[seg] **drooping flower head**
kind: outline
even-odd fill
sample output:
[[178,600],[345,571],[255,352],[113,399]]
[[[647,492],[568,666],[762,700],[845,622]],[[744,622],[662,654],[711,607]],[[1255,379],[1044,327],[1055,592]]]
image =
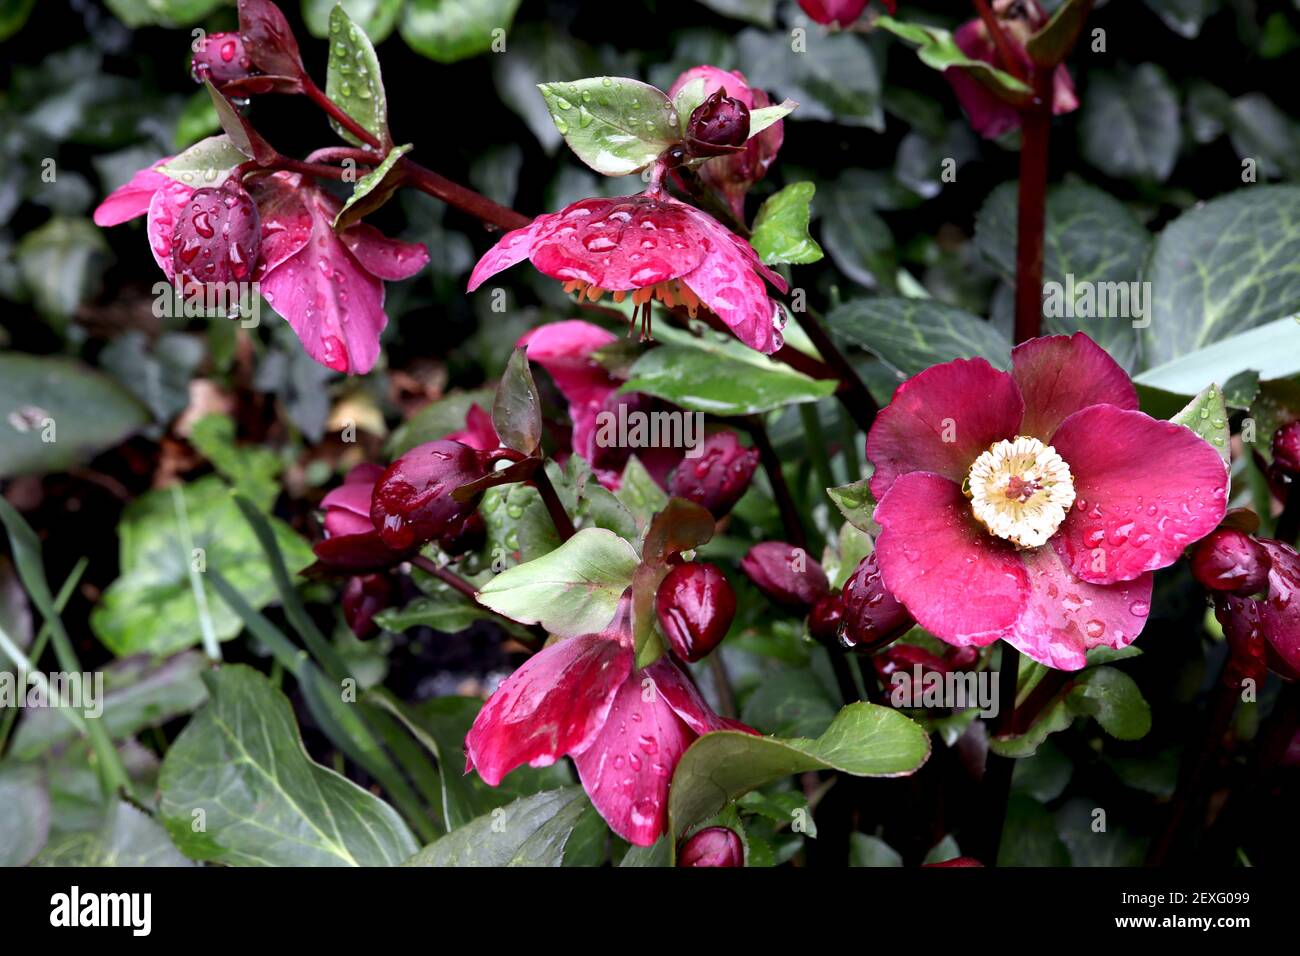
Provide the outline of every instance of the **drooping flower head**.
[[936,365],[902,384],[868,433],[867,453],[876,468],[870,486],[879,503],[874,516],[882,528],[875,552],[884,585],[920,625],[950,644],[982,646],[1003,638],[1036,661],[1065,670],[1083,668],[1090,647],[1125,647],[1141,632],[1149,612],[1153,571],[1174,563],[1185,549],[1216,527],[1226,512],[1227,471],[1217,451],[1188,428],[1140,413],[1135,389],[1125,372],[1085,334],[1032,339],[1013,350],[1011,373],[1001,372],[980,358]]
[[669,306],[682,305],[694,315],[701,306],[715,313],[746,345],[769,354],[784,344],[778,327],[782,313],[766,291],[764,279],[784,293],[788,287],[784,280],[761,262],[753,248],[706,214],[654,188],[632,197],[582,199],[555,213],[543,214],[526,226],[507,233],[477,262],[467,286],[472,292],[490,277],[528,258],[541,273],[565,283],[565,289],[596,302],[608,291],[618,303],[630,294],[635,304],[647,308],[653,298]]
[[517,766],[547,767],[564,755],[572,755],[583,786],[599,813],[619,836],[640,847],[654,843],[666,828],[668,786],[679,759],[697,736],[719,729],[750,729],[715,715],[680,668],[666,657],[645,668],[636,669],[631,633],[630,602],[626,598],[606,631],[553,642],[531,658],[500,685],[481,710],[466,738],[467,772],[473,768],[492,787]]
[[[698,174],[705,183],[722,195],[738,220],[745,221],[744,199],[751,187],[765,176],[782,146],[784,135],[783,121],[779,120],[746,141],[740,150],[710,159],[699,167]],[[669,97],[676,97],[683,87],[698,79],[703,81],[706,100],[720,92],[742,104],[751,111],[772,105],[764,90],[752,88],[740,71],[726,71],[710,65],[700,65],[683,72],[668,90]]]
[[370,517],[374,485],[384,472],[383,466],[368,463],[356,466],[347,474],[342,485],[328,493],[322,500],[324,538],[312,547],[321,565],[335,572],[371,572],[389,568],[410,556],[414,548],[395,550],[384,543]]
[[[799,6],[815,22],[826,25],[837,25],[842,28],[848,27],[861,16],[868,4],[868,0],[799,0]],[[891,15],[896,9],[896,0],[880,0]]]
[[[1020,75],[1029,75],[1031,62],[1025,46],[1029,38],[1047,23],[1048,17],[1035,0],[993,0],[992,9],[1010,42],[1010,51],[1016,61],[1013,65],[1000,62],[998,48],[985,23],[979,18],[966,22],[955,31],[953,38],[957,46],[969,57]],[[976,132],[987,138],[997,138],[1019,127],[1021,120],[1019,111],[969,73],[959,68],[949,68],[944,73]],[[1053,112],[1058,115],[1076,110],[1079,104],[1070,74],[1063,64],[1053,72]]]

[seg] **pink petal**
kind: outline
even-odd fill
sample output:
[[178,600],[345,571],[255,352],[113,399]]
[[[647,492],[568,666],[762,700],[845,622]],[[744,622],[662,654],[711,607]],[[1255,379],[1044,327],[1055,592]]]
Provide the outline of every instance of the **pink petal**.
[[956,646],[991,644],[1020,617],[1029,598],[1029,576],[1013,545],[989,535],[975,518],[959,484],[935,474],[913,471],[896,479],[878,505],[874,516],[883,529],[876,542],[875,551],[885,587],[902,603],[917,622],[941,639]]
[[559,280],[580,280],[610,291],[626,291],[650,286],[687,274],[701,262],[709,245],[693,209],[682,203],[643,195],[629,197],[584,199],[563,209],[536,235],[530,259],[540,272]]
[[273,271],[304,248],[311,237],[313,218],[306,202],[299,175],[281,171],[265,177],[256,177],[251,180],[248,188],[257,205],[262,225],[260,258],[256,273],[259,279]]
[[93,212],[93,222],[102,227],[110,227],[135,218],[148,212],[153,197],[156,192],[175,180],[157,171],[156,167],[168,161],[169,156],[150,167],[137,171],[129,181],[109,194]]
[[875,467],[870,489],[879,500],[901,474],[916,471],[934,472],[961,484],[975,459],[993,443],[1017,435],[1025,405],[1011,376],[995,369],[982,358],[954,360],[922,371],[897,388],[890,405],[880,411],[865,443],[868,458]]
[[1165,568],[1178,559],[1189,545],[1214,530],[1226,512],[1227,471],[1217,451],[1189,429],[1170,422],[1158,421],[1140,412],[1097,404],[1067,417],[1050,441],[1068,465],[1074,478],[1076,502],[1053,542],[1074,575],[1097,584],[1131,580],[1148,571]]
[[1061,423],[1073,413],[1094,404],[1109,404],[1124,409],[1137,410],[1139,406],[1137,391],[1125,371],[1099,346],[1081,331],[1070,336],[1062,335],[1036,338],[1015,347],[1012,352],[1012,375],[1024,398],[1025,412],[1019,433],[1049,441]]
[[1282,542],[1260,538],[1258,543],[1267,551],[1271,562],[1268,595],[1259,608],[1262,629],[1273,650],[1293,672],[1300,672],[1300,554]]
[[661,695],[648,688],[643,694],[643,681],[652,679],[648,670],[633,673],[618,690],[603,727],[590,745],[573,757],[583,786],[598,811],[617,835],[640,847],[653,844],[665,830],[669,783],[679,759],[696,736]]
[[568,320],[549,324],[533,330],[521,338],[518,344],[526,347],[528,358],[545,368],[569,403],[570,416],[573,422],[572,447],[589,460],[591,443],[595,433],[595,420],[607,397],[621,384],[590,357],[592,352],[618,340],[617,336],[595,325],[579,320]]
[[[1019,112],[1000,98],[981,82],[961,68],[948,68],[944,73],[975,131],[984,137],[994,139],[1020,126]],[[968,57],[991,64],[996,63],[995,48],[981,20],[977,18],[963,23],[953,34],[954,42]]]
[[[485,782],[495,787],[510,770],[525,763],[534,767],[551,766],[560,756],[585,750],[598,738],[621,686],[626,687],[634,658],[629,648],[606,635],[594,634],[568,639],[544,648],[505,680],[484,705],[466,738],[467,770],[476,769]],[[639,686],[632,686],[639,697]]]
[[490,414],[475,402],[467,412],[465,429],[444,436],[449,440],[457,441],[477,450],[483,451],[496,450],[501,444]]
[[466,290],[472,293],[488,278],[522,261],[530,256],[536,233],[555,218],[555,214],[544,214],[535,219],[528,225],[505,233],[500,240],[481,257],[472,272]]
[[261,279],[261,289],[266,301],[291,324],[307,352],[318,362],[337,371],[362,374],[372,369],[379,355],[379,337],[388,320],[383,310],[384,290],[382,281],[361,267],[331,229],[336,202],[317,192],[306,200],[312,216],[311,238],[304,248]]
[[345,230],[339,237],[365,269],[378,278],[390,281],[403,280],[416,274],[429,262],[429,253],[423,244],[406,242],[384,236],[380,231],[366,223],[358,223]]
[[700,735],[722,729],[729,729],[721,717],[712,711],[694,684],[674,662],[665,656],[643,670],[643,674],[653,680],[655,689],[662,697],[664,701],[691,730]]
[[1132,581],[1103,585],[1084,582],[1069,572],[1054,548],[1049,545],[1018,554],[1027,572],[1030,587],[1023,613],[1002,638],[1032,659],[1047,666],[1064,670],[1078,670],[1087,665],[1085,652],[1094,647],[1122,648],[1132,643],[1145,626],[1150,609],[1153,575],[1147,572]]
[[699,65],[682,72],[669,89],[667,94],[672,100],[682,88],[697,79],[704,79],[704,93],[705,99],[719,89],[724,89],[725,95],[739,100],[752,110],[755,106],[754,92],[741,71],[727,71],[711,65]]
[[172,256],[173,235],[178,218],[184,214],[194,189],[168,177],[162,177],[166,180],[153,195],[148,206],[146,231],[154,259],[170,282],[175,278]]

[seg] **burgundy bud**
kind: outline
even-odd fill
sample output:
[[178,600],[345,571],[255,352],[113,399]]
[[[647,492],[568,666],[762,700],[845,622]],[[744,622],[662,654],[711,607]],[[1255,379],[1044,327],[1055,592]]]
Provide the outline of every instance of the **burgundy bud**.
[[1265,552],[1250,535],[1236,529],[1220,528],[1205,538],[1196,546],[1191,559],[1192,572],[1197,581],[1209,590],[1228,592],[1240,595],[1254,594],[1267,588],[1270,561]]
[[1271,448],[1274,465],[1284,473],[1293,476],[1300,476],[1300,419],[1283,426],[1274,433]]
[[735,433],[731,431],[719,431],[709,436],[704,443],[699,457],[686,457],[672,474],[669,484],[669,495],[686,499],[706,507],[718,520],[728,514],[748,487],[759,461],[759,451],[741,445]]
[[731,828],[720,826],[715,826],[700,830],[687,839],[678,852],[677,867],[744,867],[744,852],[740,838]]
[[347,475],[342,485],[327,494],[322,500],[324,539],[314,544],[313,549],[321,564],[333,572],[347,571],[356,574],[389,568],[409,557],[410,551],[394,551],[384,543],[375,529],[370,514],[374,484],[383,473],[383,468],[372,463],[355,466]]
[[382,573],[351,577],[344,588],[341,601],[344,617],[349,627],[358,638],[367,637],[376,630],[373,619],[375,615],[389,606],[393,591],[392,581]]
[[256,204],[233,175],[219,187],[198,189],[191,196],[184,211],[177,218],[173,233],[172,258],[177,284],[185,290],[195,284],[202,286],[210,284],[220,285],[247,280],[255,268],[260,250],[261,226]]
[[904,606],[884,587],[874,552],[862,560],[844,586],[841,598],[844,610],[840,641],[847,647],[866,650],[888,642],[899,636],[913,625],[914,621]]
[[[875,655],[873,661],[877,673],[886,687],[909,686],[912,682],[918,665],[923,678],[928,673],[943,675],[949,673],[951,669],[946,659],[919,646],[907,644],[896,644]],[[902,678],[895,678],[894,674],[901,674]]]
[[829,591],[829,583],[823,568],[802,549],[783,542],[770,541],[754,545],[741,561],[741,569],[762,593],[772,601],[802,615]]
[[719,87],[692,112],[687,129],[687,141],[693,154],[700,156],[715,156],[738,151],[743,147],[749,135],[750,123],[750,111],[748,106],[739,99],[726,95],[725,90]]
[[473,511],[460,520],[451,522],[445,532],[436,539],[440,548],[449,555],[457,556],[480,550],[486,541],[486,525],[478,511]]
[[191,75],[198,84],[208,79],[219,89],[226,84],[249,77],[253,71],[252,61],[245,50],[242,37],[235,32],[221,32],[206,35],[192,55]]
[[983,867],[983,864],[973,857],[967,857],[963,856],[940,862],[923,864],[922,868],[954,868]]
[[683,660],[693,662],[704,658],[719,644],[728,631],[736,611],[736,604],[734,592],[720,569],[711,563],[691,562],[674,566],[663,579],[656,594],[656,609],[659,622],[673,652]]
[[828,593],[819,599],[810,610],[807,623],[809,634],[820,643],[827,645],[838,640],[843,618],[843,607],[839,593]]
[[371,506],[371,518],[383,541],[392,549],[404,549],[448,535],[456,536],[470,514],[476,510],[477,502],[460,502],[452,496],[458,488],[484,476],[486,467],[481,453],[461,443],[444,439],[419,445],[402,455],[387,468],[376,484]]
[[1268,667],[1268,644],[1262,633],[1259,603],[1249,598],[1224,595],[1215,599],[1215,615],[1223,628],[1228,648],[1229,657],[1222,673],[1222,680],[1229,687],[1239,690],[1247,679],[1253,680],[1257,687],[1266,678]]

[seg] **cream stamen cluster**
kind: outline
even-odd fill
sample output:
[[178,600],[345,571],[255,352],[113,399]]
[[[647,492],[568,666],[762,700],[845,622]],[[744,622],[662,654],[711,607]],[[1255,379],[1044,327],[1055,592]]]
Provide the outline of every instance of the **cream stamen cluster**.
[[975,517],[993,534],[1024,548],[1038,547],[1046,543],[1061,525],[1075,499],[1075,491],[1068,465],[1055,450],[1038,439],[1026,436],[1018,436],[1013,439],[997,442],[977,458],[970,470],[965,485]]

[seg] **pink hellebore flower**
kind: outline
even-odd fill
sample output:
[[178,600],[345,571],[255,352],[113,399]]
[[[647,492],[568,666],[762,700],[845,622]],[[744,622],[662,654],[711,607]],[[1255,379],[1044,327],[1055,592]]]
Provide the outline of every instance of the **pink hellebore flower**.
[[785,293],[787,282],[761,262],[752,247],[706,214],[653,187],[633,197],[580,199],[559,212],[540,215],[527,226],[508,232],[477,262],[467,287],[472,292],[491,276],[527,258],[544,274],[564,282],[566,292],[580,292],[593,302],[609,291],[619,303],[630,293],[635,305],[648,307],[653,297],[670,306],[683,305],[694,315],[701,305],[715,313],[745,344],[763,353],[774,353],[783,343],[778,324],[780,309],[767,293],[763,278]]
[[[331,225],[342,204],[297,173],[278,172],[246,178],[244,185],[256,204],[261,223],[260,256],[252,274],[267,302],[288,321],[313,359],[337,371],[362,374],[373,368],[379,354],[379,336],[388,321],[383,310],[384,280],[395,281],[416,274],[429,259],[425,247],[388,238],[369,225],[358,223],[336,235]],[[176,281],[172,251],[195,190],[157,171],[167,158],[134,175],[133,179],[109,195],[94,212],[94,221],[101,226],[112,226],[147,213],[147,235],[154,257],[170,282]]]
[[321,564],[335,571],[370,572],[390,567],[409,557],[410,551],[395,551],[384,543],[370,517],[374,485],[385,471],[382,465],[362,464],[353,468],[345,478],[343,484],[326,494],[322,501],[324,538],[312,547]]
[[1082,669],[1090,647],[1125,647],[1140,634],[1149,612],[1153,571],[1173,564],[1190,544],[1213,531],[1225,514],[1228,474],[1218,452],[1189,429],[1140,413],[1136,391],[1126,373],[1086,335],[1034,338],[1013,350],[1011,373],[999,372],[983,359],[957,360],[929,368],[901,385],[868,434],[867,455],[876,467],[870,486],[879,503],[874,516],[883,529],[874,550],[885,586],[921,625],[953,646],[984,646],[1002,638],[1036,661],[1061,669]]
[[[987,138],[995,139],[1020,126],[1020,112],[961,68],[950,68],[944,72],[976,132]],[[993,9],[1009,38],[1017,64],[1024,75],[1029,75],[1031,63],[1024,43],[1047,23],[1048,16],[1034,0],[994,0]],[[963,24],[954,33],[954,42],[967,56],[1006,70],[1008,65],[998,62],[997,48],[983,21],[977,18]],[[1079,105],[1073,82],[1065,65],[1059,65],[1053,75],[1053,112],[1057,115],[1073,112]]]
[[754,731],[713,713],[689,679],[667,656],[639,671],[635,667],[629,615],[630,602],[625,599],[608,630],[551,643],[505,680],[484,705],[466,738],[467,772],[474,768],[488,785],[497,786],[508,772],[521,765],[547,767],[566,754],[572,756],[587,795],[614,832],[635,845],[649,846],[665,831],[668,788],[679,758],[699,735],[723,729]]
[[[764,176],[776,157],[783,143],[783,121],[778,121],[746,141],[741,151],[712,158],[699,166],[698,173],[705,183],[722,194],[738,220],[745,221],[744,201],[747,191]],[[762,90],[751,88],[743,74],[738,71],[726,71],[713,66],[700,65],[683,72],[671,86],[668,95],[672,99],[688,83],[701,78],[705,81],[704,94],[706,99],[720,89],[727,96],[738,100],[752,111],[772,105],[768,95]]]
[[[841,27],[847,27],[857,20],[868,5],[868,0],[799,0],[799,5],[806,14],[816,22],[826,25],[836,24]],[[896,11],[896,0],[883,0],[881,1],[891,15]]]

